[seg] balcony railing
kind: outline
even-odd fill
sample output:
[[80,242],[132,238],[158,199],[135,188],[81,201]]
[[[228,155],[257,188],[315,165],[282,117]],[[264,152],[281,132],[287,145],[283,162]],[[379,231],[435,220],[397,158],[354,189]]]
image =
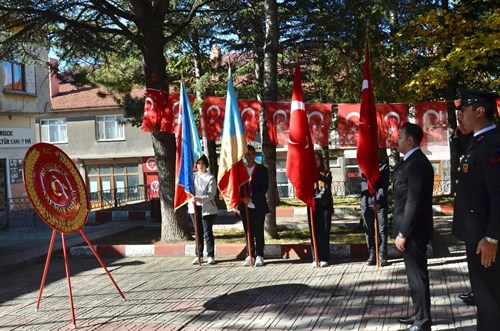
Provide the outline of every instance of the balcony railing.
[[101,209],[121,206],[126,204],[130,202],[133,202],[145,200],[149,200],[150,195],[149,192],[150,188],[149,185],[138,185],[138,186],[119,188],[114,189],[110,190],[106,190],[95,192],[91,192],[89,195],[91,205],[91,209]]

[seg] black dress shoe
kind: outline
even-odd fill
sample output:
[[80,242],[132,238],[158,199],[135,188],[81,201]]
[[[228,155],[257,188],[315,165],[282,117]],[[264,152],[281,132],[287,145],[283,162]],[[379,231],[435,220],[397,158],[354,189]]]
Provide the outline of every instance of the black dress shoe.
[[398,322],[402,324],[408,324],[410,325],[414,323],[415,322],[415,318],[413,317],[407,317],[403,318],[398,318]]
[[431,331],[431,327],[429,326],[414,326],[414,325],[404,329],[399,330],[402,331]]
[[475,300],[473,296],[463,299],[463,302],[468,306],[475,306]]
[[459,294],[458,297],[463,300],[470,299],[474,298],[473,297],[473,293],[471,292],[467,293]]
[[385,259],[381,259],[380,261],[380,265],[381,267],[388,266],[389,264],[387,260]]

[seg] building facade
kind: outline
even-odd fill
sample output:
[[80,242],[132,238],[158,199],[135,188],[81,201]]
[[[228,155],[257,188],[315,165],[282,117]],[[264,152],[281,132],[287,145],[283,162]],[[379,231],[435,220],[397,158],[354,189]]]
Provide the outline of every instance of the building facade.
[[[93,209],[97,208],[118,205],[136,198],[151,198],[144,195],[156,193],[148,191],[146,187],[152,187],[157,192],[158,187],[157,182],[156,167],[150,134],[142,132],[140,128],[132,126],[124,115],[124,111],[111,95],[103,89],[94,87],[76,87],[68,83],[60,84],[56,77],[52,77],[52,110],[36,119],[36,140],[53,144],[65,152],[74,161],[86,183]],[[143,91],[134,91],[139,97]]]
[[36,141],[36,129],[35,120],[37,116],[50,112],[49,76],[48,55],[47,51],[39,50],[39,57],[47,65],[32,65],[10,60],[3,60],[0,75],[0,82],[2,82],[2,89],[0,93],[0,226],[5,226],[10,211],[20,205],[27,203],[22,174],[22,162],[27,151]]

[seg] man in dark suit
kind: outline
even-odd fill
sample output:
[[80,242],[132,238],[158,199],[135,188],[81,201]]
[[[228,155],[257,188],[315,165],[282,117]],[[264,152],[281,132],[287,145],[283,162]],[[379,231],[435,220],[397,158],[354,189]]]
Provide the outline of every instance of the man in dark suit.
[[431,331],[430,299],[429,278],[427,264],[427,244],[432,238],[433,229],[432,204],[434,173],[432,165],[419,147],[424,132],[417,124],[405,123],[402,127],[397,142],[397,150],[404,155],[403,160],[396,168],[394,174],[394,202],[393,233],[396,248],[402,253],[415,312],[412,316],[399,318],[398,321],[403,324],[413,324],[406,330],[417,331],[422,330]]
[[457,238],[465,242],[470,281],[477,309],[477,330],[483,331],[498,330],[500,326],[500,261],[498,261],[498,240],[500,236],[500,133],[497,127],[493,124],[497,94],[488,92],[460,89],[461,102],[458,108],[465,128],[473,133],[472,141],[462,157],[460,163],[454,208],[453,233]]
[[[238,207],[242,220],[246,236],[248,239],[248,230],[250,233],[250,249],[256,267],[260,267],[264,265],[264,248],[265,244],[264,233],[264,228],[265,216],[270,211],[267,203],[266,194],[268,190],[268,171],[265,166],[255,162],[256,152],[254,146],[248,145],[248,151],[245,157],[247,170],[250,177],[250,182],[246,184],[242,187],[242,201]],[[245,266],[250,266],[250,256],[247,256],[243,264]],[[246,211],[247,207],[250,224],[250,229],[247,228],[247,216]],[[247,251],[248,254],[248,246]]]

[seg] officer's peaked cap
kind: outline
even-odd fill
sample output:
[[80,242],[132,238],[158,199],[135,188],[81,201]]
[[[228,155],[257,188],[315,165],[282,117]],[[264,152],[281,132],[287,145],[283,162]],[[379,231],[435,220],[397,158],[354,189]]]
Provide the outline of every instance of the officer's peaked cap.
[[489,103],[495,106],[496,102],[496,99],[499,97],[498,94],[492,92],[459,88],[457,91],[460,95],[461,102],[457,109],[460,110],[465,106],[480,102],[481,103]]

